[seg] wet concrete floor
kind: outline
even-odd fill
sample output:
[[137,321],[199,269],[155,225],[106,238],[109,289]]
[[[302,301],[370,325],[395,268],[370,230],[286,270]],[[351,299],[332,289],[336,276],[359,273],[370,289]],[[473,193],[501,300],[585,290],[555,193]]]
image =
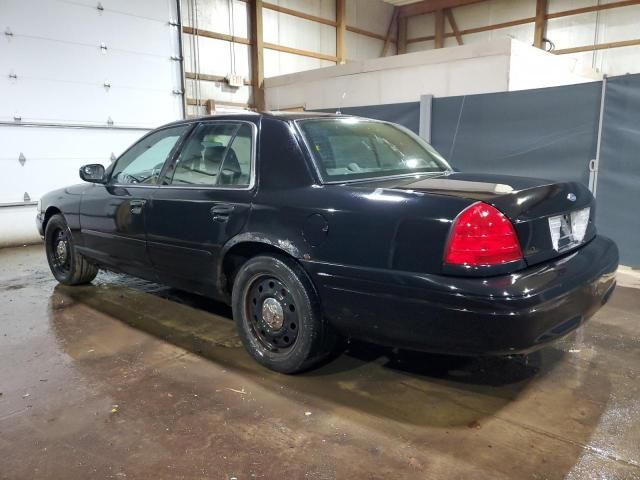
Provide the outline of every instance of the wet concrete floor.
[[524,359],[471,359],[402,352],[359,343],[351,344],[345,353],[321,369],[297,376],[282,376],[256,365],[240,346],[228,308],[202,298],[124,276],[102,272],[91,287],[59,287],[50,276],[41,246],[0,250],[0,479],[64,478],[167,479],[195,478],[232,479],[388,479],[392,478],[527,479],[640,478],[640,282],[631,278],[587,325],[564,340]]

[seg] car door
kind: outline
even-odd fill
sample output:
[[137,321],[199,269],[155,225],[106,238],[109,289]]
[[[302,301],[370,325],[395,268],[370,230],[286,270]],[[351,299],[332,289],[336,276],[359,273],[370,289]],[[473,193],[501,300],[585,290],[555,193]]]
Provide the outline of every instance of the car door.
[[180,153],[169,167],[146,208],[146,225],[149,256],[154,267],[164,281],[175,286],[201,293],[211,293],[215,282],[216,265],[219,260],[221,248],[228,239],[241,232],[249,214],[251,202],[254,193],[257,126],[252,122],[225,120],[202,121],[184,142]]
[[114,265],[125,271],[135,273],[151,266],[146,249],[145,209],[167,160],[171,159],[181,138],[193,125],[183,124],[158,130],[144,137],[123,154],[115,163],[106,184],[95,184],[83,194],[80,211],[81,243],[85,253],[107,264]]

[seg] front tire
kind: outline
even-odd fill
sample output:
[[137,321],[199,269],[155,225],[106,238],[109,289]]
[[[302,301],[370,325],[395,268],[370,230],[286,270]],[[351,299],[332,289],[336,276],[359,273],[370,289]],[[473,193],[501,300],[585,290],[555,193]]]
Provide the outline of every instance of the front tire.
[[77,285],[89,283],[95,278],[98,272],[98,268],[77,252],[73,242],[73,238],[70,230],[63,215],[57,213],[48,221],[45,231],[45,248],[48,262],[52,273],[58,282],[67,285]]
[[297,373],[317,365],[332,352],[336,337],[327,322],[323,319],[315,290],[310,280],[302,268],[293,260],[283,256],[264,256],[251,257],[239,270],[234,280],[232,295],[233,314],[242,343],[256,361],[273,370],[283,373]]

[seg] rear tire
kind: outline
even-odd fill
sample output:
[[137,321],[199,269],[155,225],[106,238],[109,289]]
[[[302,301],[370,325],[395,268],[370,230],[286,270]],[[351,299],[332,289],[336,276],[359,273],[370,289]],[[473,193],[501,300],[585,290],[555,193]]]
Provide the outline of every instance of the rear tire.
[[336,337],[330,326],[322,317],[319,302],[312,283],[300,265],[293,260],[283,256],[270,256],[262,255],[250,259],[241,266],[235,277],[232,292],[232,306],[234,319],[241,339],[245,347],[255,360],[272,370],[288,374],[300,372],[315,366],[329,356],[336,342]]
[[73,242],[73,237],[64,217],[62,214],[56,214],[48,221],[45,231],[45,248],[48,262],[52,273],[58,282],[67,285],[77,285],[89,283],[95,278],[98,272],[98,268],[77,252]]

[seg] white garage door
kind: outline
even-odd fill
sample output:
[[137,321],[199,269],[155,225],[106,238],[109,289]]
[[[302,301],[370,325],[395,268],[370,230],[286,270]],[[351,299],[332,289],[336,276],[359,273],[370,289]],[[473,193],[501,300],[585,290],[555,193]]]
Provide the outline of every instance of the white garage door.
[[178,27],[171,24],[177,21],[177,2],[171,0],[0,0],[0,63],[3,67],[0,80],[0,245],[36,239],[33,203],[45,192],[78,181],[78,168],[85,163],[108,163],[145,132],[162,124],[182,118],[181,71]]

